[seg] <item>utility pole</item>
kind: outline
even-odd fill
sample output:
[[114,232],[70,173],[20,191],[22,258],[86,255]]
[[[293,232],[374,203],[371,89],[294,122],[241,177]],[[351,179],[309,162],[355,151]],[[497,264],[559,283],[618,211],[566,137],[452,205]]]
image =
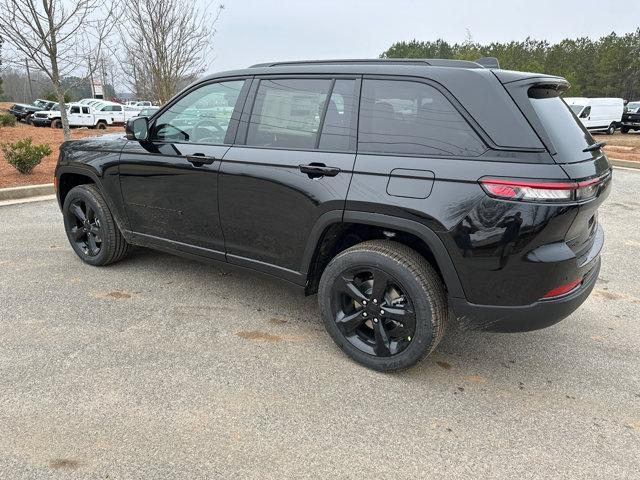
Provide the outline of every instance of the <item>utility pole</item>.
[[28,79],[28,83],[30,95],[30,102],[34,101],[30,72],[29,66],[28,59],[25,59],[26,70]]

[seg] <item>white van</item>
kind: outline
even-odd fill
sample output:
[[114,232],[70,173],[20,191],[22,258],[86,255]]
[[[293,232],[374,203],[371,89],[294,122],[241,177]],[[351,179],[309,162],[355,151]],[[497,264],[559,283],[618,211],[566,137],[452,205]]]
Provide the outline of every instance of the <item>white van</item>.
[[597,98],[575,97],[566,97],[565,101],[588,130],[596,132],[604,132],[610,135],[620,126],[624,109],[624,100],[620,98]]

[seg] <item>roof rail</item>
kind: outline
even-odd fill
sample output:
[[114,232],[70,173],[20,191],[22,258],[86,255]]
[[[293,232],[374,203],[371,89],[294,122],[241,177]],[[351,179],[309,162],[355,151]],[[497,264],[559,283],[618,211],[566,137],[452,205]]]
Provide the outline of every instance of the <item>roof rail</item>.
[[433,66],[440,66],[466,68],[481,68],[485,67],[477,62],[462,60],[438,59],[405,59],[407,58],[395,59],[340,59],[318,60],[286,61],[261,63],[252,65],[250,68],[284,66],[309,65],[326,65],[330,64],[339,65],[368,64],[390,64],[394,65],[421,64]]

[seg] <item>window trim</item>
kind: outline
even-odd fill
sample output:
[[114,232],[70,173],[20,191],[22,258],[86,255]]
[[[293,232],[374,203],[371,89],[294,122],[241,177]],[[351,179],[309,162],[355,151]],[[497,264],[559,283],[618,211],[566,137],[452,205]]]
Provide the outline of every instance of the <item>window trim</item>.
[[[443,85],[429,78],[404,75],[365,75],[362,76],[362,83],[366,80],[405,81],[425,84],[433,88],[444,96],[477,136],[480,141],[484,144],[485,150],[477,155],[449,155],[425,154],[416,154],[392,152],[377,152],[359,149],[360,117],[361,107],[359,104],[358,113],[358,126],[356,144],[357,153],[364,155],[393,156],[397,156],[417,158],[440,158],[444,157],[448,159],[476,159],[486,154],[487,150],[499,150],[494,143],[453,94],[446,89]],[[360,103],[362,94],[362,84],[360,88]]]
[[[362,80],[362,75],[356,74],[333,74],[329,73],[307,74],[265,74],[253,76],[254,80],[245,102],[245,107],[240,118],[238,129],[233,144],[235,146],[246,148],[255,148],[269,150],[276,150],[310,152],[339,153],[356,153],[357,143],[357,124],[359,117],[359,111]],[[349,142],[349,149],[325,149],[315,148],[311,149],[280,147],[273,147],[249,145],[246,144],[250,119],[254,108],[258,89],[262,80],[272,80],[275,79],[289,80],[304,79],[331,80],[329,95],[333,92],[333,88],[336,80],[355,80],[354,93],[355,102],[351,121],[352,131]],[[324,127],[324,118],[320,118],[319,131],[316,139],[319,141]]]
[[242,112],[254,77],[250,75],[240,75],[242,76],[221,77],[210,79],[188,86],[180,92],[169,102],[155,112],[149,120],[149,131],[152,132],[155,127],[155,123],[161,115],[175,104],[194,91],[198,89],[209,85],[231,81],[238,81],[243,80],[244,82],[233,110],[224,140],[222,144],[218,144],[197,142],[169,141],[149,138],[146,142],[160,144],[175,144],[219,146],[232,146],[236,135],[239,122],[240,115],[236,115]]

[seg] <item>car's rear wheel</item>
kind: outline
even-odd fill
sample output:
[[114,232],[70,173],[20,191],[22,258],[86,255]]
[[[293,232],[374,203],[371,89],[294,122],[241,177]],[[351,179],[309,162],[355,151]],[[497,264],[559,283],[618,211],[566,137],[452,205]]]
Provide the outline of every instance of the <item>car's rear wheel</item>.
[[122,235],[103,197],[95,185],[90,184],[77,186],[70,190],[64,199],[63,212],[65,230],[70,243],[77,255],[86,263],[97,266],[107,265],[118,261],[125,257],[128,252],[129,246]]
[[395,371],[408,368],[433,351],[444,334],[448,317],[448,310],[442,281],[431,265],[418,253],[405,245],[385,240],[375,240],[361,243],[340,253],[329,263],[321,277],[318,296],[322,317],[327,331],[339,347],[354,360],[370,368],[382,371]]
[[102,122],[98,122],[97,127],[96,125],[97,129],[102,129],[100,130],[106,129],[107,126],[106,123]]
[[62,126],[61,120],[57,119],[56,119],[51,122],[51,127],[54,128],[61,128]]
[[621,133],[623,134],[627,134],[629,132],[629,128],[624,126],[620,128]]

